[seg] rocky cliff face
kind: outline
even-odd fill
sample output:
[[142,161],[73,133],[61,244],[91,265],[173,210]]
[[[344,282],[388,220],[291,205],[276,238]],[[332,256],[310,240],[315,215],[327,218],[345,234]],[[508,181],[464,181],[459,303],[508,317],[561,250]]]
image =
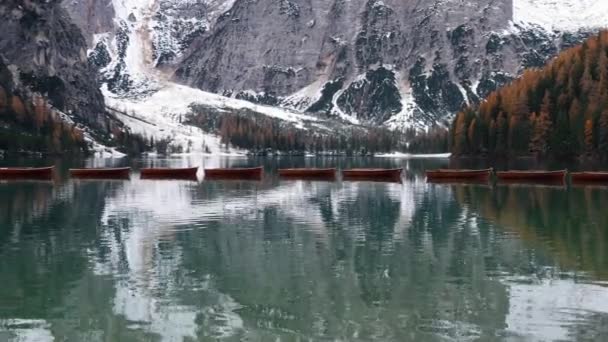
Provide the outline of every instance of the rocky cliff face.
[[[240,99],[340,118],[347,122],[402,128],[422,128],[446,121],[464,105],[478,101],[491,91],[517,77],[525,68],[541,66],[564,48],[580,42],[598,27],[608,23],[608,8],[598,6],[599,0],[586,0],[579,3],[567,0],[565,4],[542,0],[433,0],[429,1],[397,0],[132,0],[64,0],[64,4],[75,17],[102,8],[104,12],[79,24],[90,36],[90,60],[99,67],[110,92],[123,96],[137,96],[154,91],[157,80],[169,78],[196,88]],[[539,12],[548,13],[541,18],[559,16],[558,27],[528,14]],[[113,28],[104,33],[106,18],[115,15]]]
[[0,61],[11,73],[6,75],[4,86],[26,98],[33,93],[39,93],[49,100],[53,107],[69,115],[75,120],[102,131],[108,131],[112,123],[106,115],[103,96],[100,91],[95,70],[90,67],[87,61],[87,45],[78,27],[72,24],[70,17],[57,1],[45,0],[3,0],[0,5]]
[[450,116],[465,104],[478,101],[490,92],[518,75],[524,68],[541,66],[563,48],[586,37],[586,32],[567,33],[550,31],[538,26],[528,26],[514,22],[514,2],[509,0],[453,1],[351,0],[308,0],[261,0],[257,1],[237,1],[231,10],[221,17],[214,28],[206,32],[193,42],[190,52],[179,65],[175,77],[183,82],[202,89],[226,94],[258,93],[277,98],[277,102],[303,110],[320,110],[328,114],[340,115],[356,122],[387,125],[395,127],[427,126]]

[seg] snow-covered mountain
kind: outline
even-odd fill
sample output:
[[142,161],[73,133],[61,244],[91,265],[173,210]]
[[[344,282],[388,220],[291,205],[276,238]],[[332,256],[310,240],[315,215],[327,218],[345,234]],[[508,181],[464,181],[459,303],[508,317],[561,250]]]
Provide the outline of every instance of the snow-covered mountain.
[[[84,32],[91,47],[89,58],[101,71],[106,98],[136,100],[144,103],[159,90],[177,89],[173,82],[235,99],[284,108],[285,116],[300,112],[311,120],[320,115],[355,124],[382,125],[393,128],[422,128],[446,121],[465,104],[478,101],[491,91],[515,78],[524,68],[541,66],[561,50],[580,42],[592,32],[608,25],[608,5],[602,0],[485,0],[475,1],[453,0],[414,1],[392,0],[256,0],[63,0],[63,4]],[[226,107],[234,106],[232,100],[224,100]]]
[[[55,1],[1,0],[0,5],[0,92],[0,128],[27,136],[40,132],[31,131],[23,119],[14,120],[13,115],[26,117],[34,114],[38,117],[44,117],[45,113],[74,127],[82,128],[82,132],[90,141],[92,133],[99,140],[110,140],[110,132],[122,131],[122,125],[106,113],[104,106],[104,97],[97,82],[95,69],[91,67],[87,61],[87,44],[80,31],[72,22],[70,15]],[[15,134],[10,137],[14,143]]]
[[593,29],[600,28],[604,28],[608,26],[608,2],[595,0],[513,0],[513,21],[521,25],[538,25],[549,31],[557,30],[562,31],[576,31],[582,28]]

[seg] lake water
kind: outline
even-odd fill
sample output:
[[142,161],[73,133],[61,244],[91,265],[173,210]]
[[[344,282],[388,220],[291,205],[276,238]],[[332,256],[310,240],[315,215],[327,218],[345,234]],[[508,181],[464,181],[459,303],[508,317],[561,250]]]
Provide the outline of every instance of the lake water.
[[[126,160],[113,164],[175,166],[198,165],[208,167],[265,165],[267,176],[261,181],[143,181],[135,173],[130,181],[78,181],[67,179],[67,167],[85,165],[82,161],[57,163],[62,171],[53,182],[0,182],[0,341],[447,341],[505,341],[608,341],[608,187],[578,187],[426,184],[424,169],[446,166],[445,160],[281,158],[277,159],[204,158],[186,157],[178,159]],[[274,171],[279,167],[305,166],[404,167],[403,183],[280,181]],[[106,160],[91,160],[86,165],[110,165]],[[43,165],[49,161],[21,161],[25,165]]]

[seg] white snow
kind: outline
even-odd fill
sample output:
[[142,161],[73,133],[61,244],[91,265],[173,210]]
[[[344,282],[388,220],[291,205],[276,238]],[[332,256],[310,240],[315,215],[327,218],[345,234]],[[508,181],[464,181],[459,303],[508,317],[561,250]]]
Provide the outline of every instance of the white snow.
[[[167,81],[169,77],[154,67],[154,61],[152,57],[152,41],[155,22],[153,18],[160,4],[155,0],[112,0],[116,13],[117,24],[127,24],[129,41],[124,60],[126,65],[126,72],[135,85],[129,94],[113,94],[104,84],[102,88],[108,107],[117,110],[116,114],[133,132],[149,137],[153,137],[156,141],[169,138],[173,147],[180,147],[185,153],[240,154],[244,152],[233,149],[228,149],[222,146],[217,136],[204,133],[201,129],[181,123],[189,111],[190,105],[197,103],[223,110],[248,109],[252,111],[288,122],[301,129],[306,129],[305,123],[321,123],[318,118],[286,109],[253,104],[247,101],[232,99]],[[113,71],[119,61],[117,57],[117,40],[106,33],[95,36],[95,41],[104,41],[113,56],[113,62],[105,70]],[[209,0],[211,21],[231,7],[234,1],[217,1]],[[170,2],[174,0],[162,0]]]
[[[404,85],[398,84],[398,88],[401,96],[402,110],[398,113],[392,116],[385,124],[386,127],[392,130],[405,130],[411,128],[416,128],[416,124],[413,120],[414,113],[418,106],[412,93],[411,86],[408,84]],[[396,77],[399,81],[402,77],[401,73],[397,72]]]
[[317,101],[322,95],[322,90],[325,83],[325,79],[321,78],[307,86],[287,97],[282,101],[282,105],[291,108],[298,110],[304,110]]
[[345,121],[352,124],[359,125],[360,121],[355,117],[346,113],[339,108],[338,101],[339,97],[344,93],[344,88],[335,93],[332,99],[332,103],[333,107],[332,109],[332,113],[340,118]]
[[186,114],[190,112],[190,104],[202,104],[222,110],[248,109],[258,113],[289,122],[302,129],[306,123],[320,123],[318,118],[275,107],[254,104],[248,101],[233,99],[170,82],[165,82],[161,89],[144,98],[118,98],[104,87],[102,89],[106,98],[106,104],[111,108],[128,114],[129,116],[116,113],[123,122],[134,132],[148,137],[152,137],[156,140],[170,138],[173,146],[182,146],[183,151],[187,153],[206,153],[227,155],[244,154],[243,150],[227,149],[221,145],[219,137],[204,132],[199,128],[182,124]]
[[[148,113],[159,112],[163,115],[169,115],[178,116],[183,115],[189,112],[189,106],[196,103],[203,104],[221,109],[248,109],[252,111],[299,125],[303,125],[306,122],[316,122],[321,121],[316,117],[280,108],[255,104],[247,101],[230,98],[181,85],[169,82],[165,82],[160,90],[155,92],[148,97],[141,99],[123,99],[117,98],[111,93],[106,90],[104,92],[111,106],[118,109],[122,103],[124,108],[138,112]],[[144,114],[144,118],[148,116]]]
[[180,146],[183,153],[206,153],[224,155],[242,154],[245,152],[227,148],[222,145],[219,137],[205,133],[199,128],[179,123],[187,112],[189,104],[175,99],[185,99],[178,93],[172,93],[171,88],[165,88],[142,100],[115,98],[104,86],[103,90],[108,107],[127,114],[130,116],[115,113],[124,124],[133,132],[155,140],[156,141],[167,139],[171,141],[170,145],[176,148]]
[[513,22],[524,26],[529,24],[538,25],[549,31],[557,30],[564,31],[576,31],[582,28],[599,28],[608,27],[608,1],[604,0],[513,0]]
[[61,120],[67,123],[72,126],[79,128],[83,135],[85,141],[88,143],[90,150],[96,158],[121,158],[126,156],[125,154],[120,152],[115,148],[106,146],[96,141],[91,134],[89,130],[85,127],[80,126],[76,124],[70,116],[55,108],[48,106],[49,110],[51,110],[55,113],[60,116]]

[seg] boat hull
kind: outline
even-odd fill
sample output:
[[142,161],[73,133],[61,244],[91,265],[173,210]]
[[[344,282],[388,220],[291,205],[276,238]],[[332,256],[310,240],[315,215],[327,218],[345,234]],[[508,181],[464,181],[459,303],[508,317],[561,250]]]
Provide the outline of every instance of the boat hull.
[[553,183],[557,182],[561,183],[565,182],[567,173],[566,169],[560,171],[505,171],[496,173],[498,180],[505,182],[526,182]]
[[488,181],[494,169],[474,170],[457,170],[439,169],[441,170],[426,171],[427,180],[432,181],[439,181],[462,180]]
[[363,181],[396,182],[402,181],[401,180],[402,169],[352,169],[348,170],[343,170],[342,175],[345,180]]
[[181,179],[196,180],[197,178],[198,166],[193,168],[147,168],[141,169],[140,174],[142,179]]
[[130,174],[131,168],[113,168],[81,169],[71,169],[69,170],[71,177],[75,178],[92,179],[126,179],[130,178]]
[[328,169],[279,169],[278,173],[280,177],[289,178],[313,178],[331,179],[335,178],[336,174],[336,169],[332,168]]
[[205,169],[205,178],[216,179],[261,179],[263,175],[263,167],[257,167],[255,168],[242,168],[220,169]]
[[42,168],[0,168],[0,179],[52,179],[54,171],[54,167],[44,167]]
[[596,182],[601,183],[608,183],[608,172],[577,172],[571,174],[572,182],[579,183],[592,183]]

